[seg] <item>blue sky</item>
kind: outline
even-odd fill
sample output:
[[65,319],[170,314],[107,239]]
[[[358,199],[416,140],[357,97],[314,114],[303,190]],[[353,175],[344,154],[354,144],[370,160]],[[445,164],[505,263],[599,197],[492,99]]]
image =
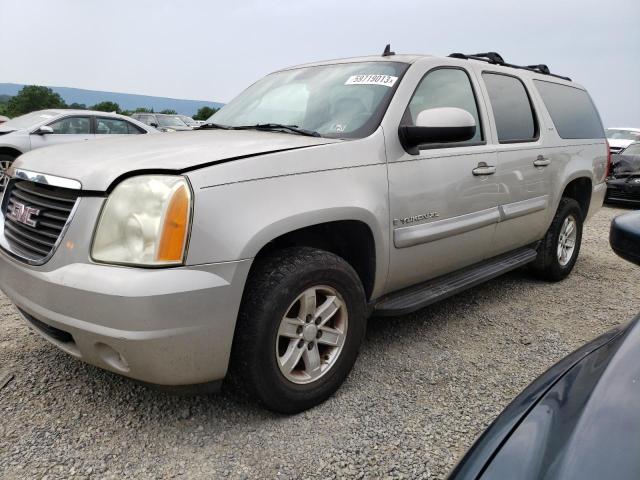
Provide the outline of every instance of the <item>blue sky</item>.
[[110,0],[106,2],[79,0],[0,0],[0,82],[31,83],[226,102],[263,74],[282,67],[317,60],[379,53],[389,41],[396,52],[444,55],[454,52],[499,51],[507,61],[520,64],[547,63],[554,72],[569,76],[589,89],[606,126],[640,126],[640,0],[591,1],[587,0],[512,2],[494,0],[472,1],[413,1],[283,0],[228,2],[193,0],[186,2],[162,0]]

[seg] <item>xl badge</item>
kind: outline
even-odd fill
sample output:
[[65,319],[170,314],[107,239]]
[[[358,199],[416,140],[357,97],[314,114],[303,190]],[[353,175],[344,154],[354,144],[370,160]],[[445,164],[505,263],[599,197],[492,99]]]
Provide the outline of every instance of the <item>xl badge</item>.
[[14,201],[13,205],[9,208],[8,218],[31,227],[37,227],[37,222],[32,218],[40,214],[40,210]]

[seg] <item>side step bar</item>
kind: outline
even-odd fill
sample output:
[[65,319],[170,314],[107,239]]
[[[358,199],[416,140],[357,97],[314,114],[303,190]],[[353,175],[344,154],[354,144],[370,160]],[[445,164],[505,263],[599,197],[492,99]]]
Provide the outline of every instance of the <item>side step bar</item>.
[[524,248],[482,262],[458,271],[428,281],[422,284],[404,289],[381,298],[374,306],[374,314],[380,316],[390,316],[407,314],[449,297],[529,263],[536,259],[538,253],[532,248]]

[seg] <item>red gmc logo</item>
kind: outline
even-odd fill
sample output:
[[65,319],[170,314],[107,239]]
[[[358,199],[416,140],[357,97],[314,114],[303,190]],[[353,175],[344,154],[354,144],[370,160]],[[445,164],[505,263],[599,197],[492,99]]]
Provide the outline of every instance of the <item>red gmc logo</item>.
[[13,205],[9,208],[8,217],[13,220],[31,227],[37,227],[37,222],[32,218],[40,214],[40,210],[14,201]]

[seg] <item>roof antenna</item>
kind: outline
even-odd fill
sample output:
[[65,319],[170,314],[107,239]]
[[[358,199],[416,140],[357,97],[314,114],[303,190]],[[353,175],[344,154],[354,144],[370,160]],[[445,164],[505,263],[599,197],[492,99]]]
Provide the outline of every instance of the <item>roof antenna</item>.
[[395,52],[391,51],[391,49],[390,44],[387,44],[382,54],[383,57],[395,55]]

